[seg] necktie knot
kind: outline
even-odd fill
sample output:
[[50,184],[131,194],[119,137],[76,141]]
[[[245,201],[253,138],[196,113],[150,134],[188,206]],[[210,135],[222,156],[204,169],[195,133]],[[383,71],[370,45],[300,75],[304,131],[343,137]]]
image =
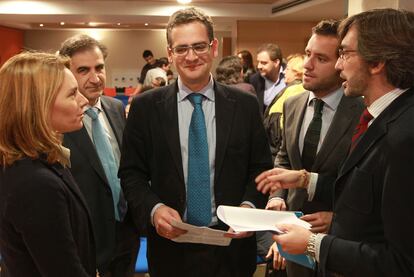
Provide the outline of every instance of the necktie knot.
[[196,105],[201,105],[203,99],[203,95],[198,93],[193,93],[188,96],[189,101],[195,106]]
[[92,108],[92,107],[88,109],[84,112],[93,120],[97,119],[98,117],[99,110],[95,108]]
[[363,112],[362,116],[361,114],[360,123],[363,124],[368,124],[373,118],[373,116],[369,113],[368,109],[365,109]]
[[324,101],[320,99],[316,98],[314,100],[314,113],[320,115],[322,115],[323,105],[324,107]]

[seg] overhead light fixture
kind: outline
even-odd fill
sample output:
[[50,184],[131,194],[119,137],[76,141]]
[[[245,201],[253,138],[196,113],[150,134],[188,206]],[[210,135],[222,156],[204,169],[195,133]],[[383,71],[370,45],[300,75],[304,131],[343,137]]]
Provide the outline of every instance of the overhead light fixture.
[[145,26],[148,26],[150,24],[148,23],[144,23]]
[[62,26],[65,25],[65,22],[60,22],[61,27]]
[[176,1],[180,4],[188,4],[192,2],[192,0],[178,0]]
[[117,23],[118,26],[122,25],[120,24],[122,23]]
[[92,27],[96,27],[98,24],[99,23],[93,22],[89,22],[88,25]]
[[44,24],[40,23],[42,24],[39,24],[40,27],[44,27]]

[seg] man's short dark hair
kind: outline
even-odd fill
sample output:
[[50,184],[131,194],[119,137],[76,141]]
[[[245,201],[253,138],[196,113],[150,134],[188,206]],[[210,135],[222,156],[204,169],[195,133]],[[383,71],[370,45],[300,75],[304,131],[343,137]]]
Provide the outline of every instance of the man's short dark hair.
[[317,35],[328,36],[333,36],[337,37],[338,35],[338,29],[340,22],[339,20],[331,19],[326,19],[322,20],[318,23],[312,29],[312,33]]
[[108,56],[108,52],[106,46],[105,46],[97,40],[85,34],[78,34],[67,39],[63,42],[59,51],[59,54],[65,56],[71,57],[75,54],[79,52],[82,52],[86,50],[90,50],[95,48],[95,46],[99,48],[103,55],[104,59]]
[[269,43],[268,44],[264,44],[259,47],[257,51],[257,55],[258,54],[262,52],[267,52],[269,56],[271,61],[279,60],[281,65],[282,63],[283,58],[282,53],[280,48],[277,44]]
[[171,16],[167,25],[167,42],[170,47],[172,46],[171,36],[171,32],[173,28],[181,25],[188,24],[194,22],[200,22],[206,27],[208,35],[210,42],[214,40],[214,27],[212,19],[206,14],[198,8],[191,7],[177,11]]
[[153,54],[151,50],[144,50],[142,55],[144,59],[148,57],[153,56]]
[[164,57],[160,57],[162,58],[157,59],[156,63],[157,67],[160,67],[169,65],[169,63],[168,58]]

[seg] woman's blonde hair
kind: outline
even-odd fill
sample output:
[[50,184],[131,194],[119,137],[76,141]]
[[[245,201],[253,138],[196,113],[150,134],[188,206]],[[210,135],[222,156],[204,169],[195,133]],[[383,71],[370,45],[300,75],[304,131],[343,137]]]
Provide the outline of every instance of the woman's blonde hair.
[[24,157],[35,159],[42,155],[49,163],[60,162],[66,166],[67,160],[62,153],[61,146],[62,137],[51,128],[49,121],[51,108],[62,85],[65,77],[65,69],[69,64],[68,58],[45,53],[25,52],[11,58],[0,68],[0,165],[7,166]]
[[290,70],[292,70],[295,74],[296,78],[294,79],[298,80],[302,80],[302,78],[304,70],[303,66],[304,64],[304,55],[300,54],[291,54],[293,55],[289,55],[287,59],[287,63],[289,66]]

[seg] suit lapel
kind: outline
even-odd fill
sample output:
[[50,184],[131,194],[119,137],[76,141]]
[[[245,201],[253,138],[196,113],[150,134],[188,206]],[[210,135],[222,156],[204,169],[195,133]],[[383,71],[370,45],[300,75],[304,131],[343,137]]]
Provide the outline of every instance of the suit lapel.
[[404,110],[410,106],[414,105],[413,100],[413,90],[409,90],[401,95],[390,104],[373,122],[369,127],[366,132],[355,147],[346,160],[342,168],[338,177],[339,178],[344,175],[356,166],[356,165],[376,143],[382,137],[387,133],[387,125],[392,121],[396,120]]
[[[309,95],[307,91],[300,96],[295,102],[293,106],[292,112],[293,116],[293,121],[292,128],[294,137],[287,138],[287,143],[291,144],[289,145],[291,156],[293,166],[294,165],[298,165],[298,168],[302,168],[301,156],[299,146],[299,141],[300,133],[306,108]],[[301,116],[295,116],[299,114]]]
[[89,136],[85,127],[84,127],[78,131],[73,132],[65,134],[66,138],[72,140],[79,150],[80,153],[84,153],[87,157],[91,165],[102,179],[107,182],[106,176],[96,151],[94,145]]
[[101,103],[104,111],[114,133],[117,140],[119,146],[121,145],[122,141],[122,133],[125,123],[125,119],[121,117],[119,113],[111,103],[104,97],[106,96],[101,96]]
[[312,168],[315,172],[318,172],[319,168],[324,162],[326,159],[334,150],[336,146],[340,141],[348,129],[350,124],[352,123],[353,115],[355,114],[354,110],[357,108],[357,104],[350,98],[342,96],[341,100],[338,106],[333,119],[330,126],[320,150],[316,156],[315,162]]
[[161,125],[165,136],[165,141],[167,141],[170,150],[176,167],[180,177],[184,183],[183,169],[182,162],[180,141],[179,134],[178,118],[177,97],[178,88],[177,84],[167,87],[165,92],[159,95],[162,95],[158,101],[157,99],[156,106]]
[[215,82],[215,97],[216,135],[216,148],[215,181],[218,177],[220,175],[230,134],[232,130],[232,126],[235,109],[235,105],[236,101],[231,96],[225,87]]

